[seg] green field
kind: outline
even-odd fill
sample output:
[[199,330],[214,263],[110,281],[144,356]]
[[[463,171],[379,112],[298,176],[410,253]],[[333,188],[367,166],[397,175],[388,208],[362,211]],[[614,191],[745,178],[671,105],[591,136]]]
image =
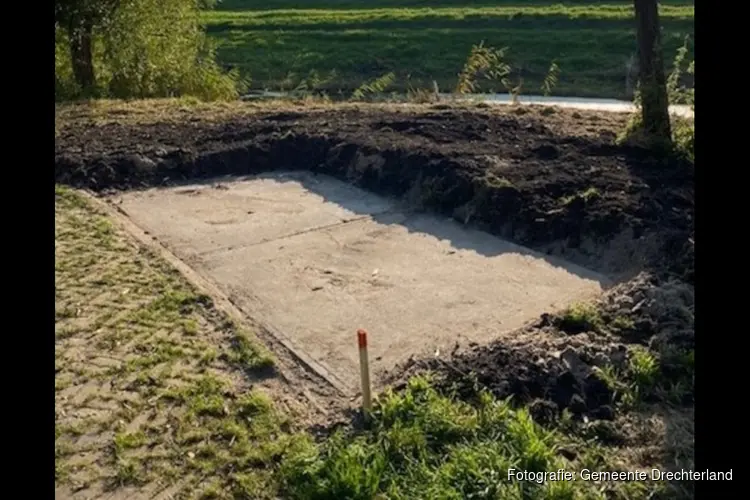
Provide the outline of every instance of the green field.
[[[563,2],[531,0],[462,1],[456,0],[268,0],[261,2],[246,0],[225,0],[213,11],[204,13],[207,31],[219,43],[218,56],[223,64],[236,67],[246,76],[251,76],[253,89],[277,90],[293,88],[313,71],[331,79],[318,85],[333,95],[339,90],[350,91],[366,81],[394,71],[397,78],[392,90],[404,90],[410,86],[431,88],[434,79],[443,91],[452,90],[472,45],[484,41],[487,45],[509,48],[508,57],[513,68],[520,68],[524,82],[522,93],[537,94],[551,61],[555,60],[560,68],[559,82],[553,93],[560,95],[628,98],[626,80],[628,60],[635,54],[635,33],[632,1],[605,1],[587,0]],[[665,54],[668,63],[686,36],[694,33],[694,2],[690,0],[660,1]]]

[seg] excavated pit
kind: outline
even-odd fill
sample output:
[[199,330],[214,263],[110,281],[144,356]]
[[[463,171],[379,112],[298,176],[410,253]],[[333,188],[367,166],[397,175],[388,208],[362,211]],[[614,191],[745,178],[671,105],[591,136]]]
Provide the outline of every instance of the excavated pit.
[[326,375],[354,395],[358,386],[358,354],[355,331],[362,327],[370,332],[370,358],[376,386],[382,379],[379,375],[411,357],[449,350],[458,342],[486,343],[509,334],[543,314],[595,296],[610,284],[605,276],[467,227],[445,217],[414,211],[397,201],[381,197],[331,177],[303,171],[268,173],[254,176],[215,179],[199,183],[119,193],[110,198],[136,224],[148,232],[201,275],[216,284],[244,313],[269,325],[290,344],[323,367]]

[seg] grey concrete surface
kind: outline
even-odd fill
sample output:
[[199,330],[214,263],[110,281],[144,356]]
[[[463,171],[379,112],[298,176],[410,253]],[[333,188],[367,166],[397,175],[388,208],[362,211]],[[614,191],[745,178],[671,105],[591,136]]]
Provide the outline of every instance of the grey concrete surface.
[[510,333],[539,315],[597,295],[608,282],[604,276],[548,257],[446,219],[407,211],[398,204],[333,179],[304,172],[291,172],[127,193],[116,201],[132,221],[155,237],[200,274],[226,292],[245,313],[263,319],[356,392],[358,385],[358,355],[355,330],[362,327],[370,333],[370,359],[374,375],[415,354],[446,352],[457,342],[486,342]]

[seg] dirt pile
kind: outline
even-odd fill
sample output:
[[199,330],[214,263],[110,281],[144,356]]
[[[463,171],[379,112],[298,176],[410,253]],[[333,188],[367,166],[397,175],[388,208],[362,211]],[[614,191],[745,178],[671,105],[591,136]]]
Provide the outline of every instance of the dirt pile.
[[612,391],[593,366],[601,366],[614,362],[623,367],[626,360],[625,346],[603,346],[575,340],[530,341],[521,345],[510,345],[497,343],[486,346],[474,346],[465,351],[454,353],[448,360],[430,359],[412,360],[403,367],[400,376],[405,379],[415,373],[427,370],[437,372],[445,377],[437,380],[444,389],[456,390],[459,395],[469,400],[481,389],[489,390],[499,398],[513,397],[517,403],[531,403],[544,420],[560,415],[562,410],[569,409],[575,416],[606,419],[613,418],[614,412],[611,406]]
[[[455,390],[465,398],[470,398],[483,388],[501,398],[512,397],[517,403],[528,404],[539,421],[551,421],[568,409],[575,418],[590,420],[613,420],[623,395],[617,393],[618,379],[626,379],[633,368],[634,347],[646,349],[658,361],[654,374],[661,389],[681,387],[678,404],[692,405],[694,398],[691,361],[685,361],[694,348],[694,291],[692,286],[674,279],[664,281],[648,273],[642,274],[611,289],[583,315],[568,311],[553,315],[544,313],[537,322],[518,332],[518,341],[476,345],[463,349],[459,346],[446,358],[412,359],[393,374],[390,381],[397,386],[413,374],[427,370],[437,373],[440,386],[447,390]],[[654,392],[640,394],[647,400],[657,401],[661,395]]]

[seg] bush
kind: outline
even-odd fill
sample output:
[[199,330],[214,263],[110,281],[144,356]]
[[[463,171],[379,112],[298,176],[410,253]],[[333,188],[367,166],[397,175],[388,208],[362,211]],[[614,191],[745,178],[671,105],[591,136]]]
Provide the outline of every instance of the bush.
[[[199,8],[194,0],[140,0],[136,2],[123,2],[112,18],[95,32],[94,45],[94,66],[97,79],[94,97],[138,98],[192,96],[204,100],[236,99],[245,85],[236,71],[223,72],[216,62],[214,51],[199,22]],[[81,97],[81,91],[74,81],[66,33],[58,28],[56,32],[56,100],[65,100]]]
[[673,125],[673,135],[674,145],[677,152],[685,156],[689,161],[694,162],[694,143],[695,139],[694,132],[694,123],[692,120],[682,119],[677,119]]

